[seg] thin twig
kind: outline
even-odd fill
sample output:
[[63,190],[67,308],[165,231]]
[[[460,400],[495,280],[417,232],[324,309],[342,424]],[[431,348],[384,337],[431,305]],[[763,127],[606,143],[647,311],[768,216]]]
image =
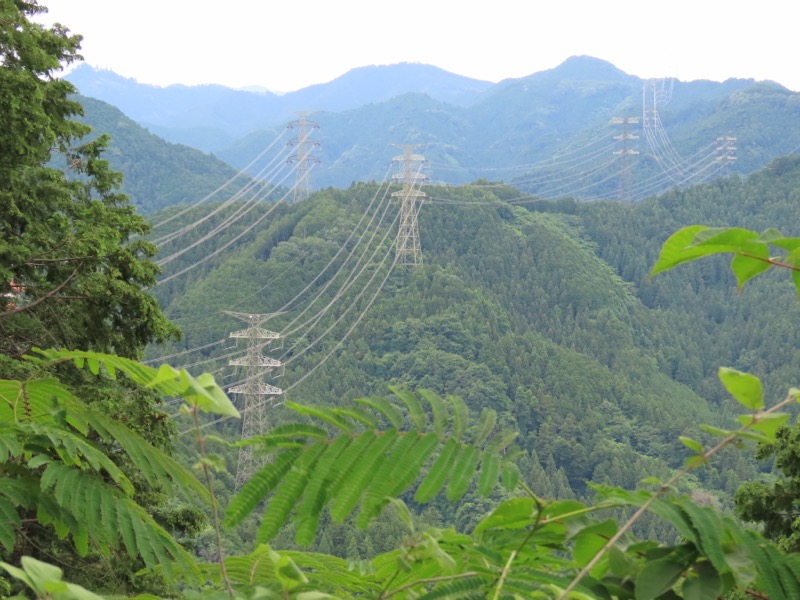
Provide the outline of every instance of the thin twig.
[[745,257],[751,258],[762,261],[774,266],[786,268],[795,271],[800,271],[800,267],[793,265],[781,262],[771,258],[766,258],[753,255],[744,252],[738,251],[735,253]]
[[656,491],[626,522],[608,542],[578,574],[560,596],[558,600],[565,600],[568,596],[599,561],[619,540],[662,494],[666,493],[679,479],[725,447],[732,442],[739,439],[739,434],[749,429],[766,415],[770,414],[795,401],[794,395],[789,395],[781,402],[767,410],[754,415],[753,421],[725,438],[702,455],[703,460],[686,466],[679,471]]
[[205,437],[200,433],[199,418],[198,414],[199,410],[197,406],[192,406],[192,414],[195,426],[196,436],[206,486],[208,490],[211,500],[211,507],[218,561],[220,565],[221,576],[226,586],[229,595],[232,599],[235,594],[226,569],[222,544],[221,531],[217,500],[213,490],[212,482],[209,467],[205,460],[206,456],[205,445]]

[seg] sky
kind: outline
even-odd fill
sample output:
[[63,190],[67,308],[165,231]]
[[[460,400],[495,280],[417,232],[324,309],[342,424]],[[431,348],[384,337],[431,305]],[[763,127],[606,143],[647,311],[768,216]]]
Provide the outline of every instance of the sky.
[[775,81],[794,91],[800,91],[800,71],[796,41],[797,21],[787,0],[673,0],[669,3],[619,0],[492,0],[478,3],[471,0],[247,0],[204,2],[200,0],[39,0],[49,11],[43,22],[58,22],[84,37],[81,51],[87,63],[148,84],[218,84],[238,88],[255,86],[281,93],[332,80],[356,67],[407,62],[431,64],[456,74],[493,82],[525,76],[555,67],[572,55],[587,55],[606,60],[625,72],[643,78],[675,77],[683,81],[706,79],[720,81],[733,77]]

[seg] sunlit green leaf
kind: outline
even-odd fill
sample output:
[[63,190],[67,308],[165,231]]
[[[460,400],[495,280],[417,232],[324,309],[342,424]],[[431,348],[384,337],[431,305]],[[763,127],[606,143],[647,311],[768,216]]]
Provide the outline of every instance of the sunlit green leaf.
[[763,408],[764,404],[762,387],[761,382],[758,378],[750,374],[722,366],[719,370],[719,377],[728,392],[738,401],[746,407],[752,410],[757,410]]

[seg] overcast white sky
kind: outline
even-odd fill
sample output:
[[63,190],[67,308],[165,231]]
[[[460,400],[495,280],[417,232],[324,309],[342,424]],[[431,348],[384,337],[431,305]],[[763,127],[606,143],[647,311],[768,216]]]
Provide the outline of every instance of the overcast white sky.
[[275,91],[291,91],[331,80],[356,67],[407,62],[427,63],[461,75],[495,82],[553,68],[572,55],[584,54],[607,60],[627,73],[643,77],[676,77],[681,80],[710,79],[719,81],[732,77],[772,80],[800,92],[797,21],[792,2],[785,0],[673,0],[669,2],[644,2],[640,0],[490,0],[478,3],[470,0],[245,0],[206,2],[202,0],[39,0],[51,10],[47,20],[59,22],[84,36],[83,54],[87,63],[153,85],[216,83],[232,87],[259,86]]

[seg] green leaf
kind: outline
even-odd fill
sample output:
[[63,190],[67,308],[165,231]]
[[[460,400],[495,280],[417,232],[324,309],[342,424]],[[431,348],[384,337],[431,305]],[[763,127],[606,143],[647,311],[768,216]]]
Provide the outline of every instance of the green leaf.
[[352,433],[354,429],[353,425],[344,419],[335,410],[324,407],[316,407],[305,405],[301,405],[287,400],[284,405],[300,414],[314,417],[323,421],[327,422],[343,432]]
[[403,417],[400,410],[383,397],[373,397],[371,398],[360,398],[355,400],[355,402],[370,407],[379,412],[386,418],[392,428],[400,430],[403,424]]
[[288,590],[292,590],[303,584],[308,583],[308,579],[293,560],[285,554],[281,554],[274,562],[275,566],[275,574],[283,589]]
[[515,490],[519,481],[520,474],[519,469],[515,463],[508,463],[503,468],[501,472],[502,482],[504,488],[509,491]]
[[699,427],[702,430],[712,435],[720,437],[726,437],[733,434],[735,431],[724,429],[709,425],[704,424],[700,424]]
[[[387,456],[391,451],[393,445],[397,442],[398,436],[397,430],[393,429],[376,434],[376,440],[370,444],[368,451],[355,466],[349,468],[347,481],[333,502],[330,511],[331,516],[334,522],[341,522],[350,514],[362,497],[376,473],[380,473]],[[370,434],[364,432],[365,436]]]
[[378,515],[381,509],[389,500],[406,491],[414,482],[438,444],[438,436],[434,433],[421,434],[415,431],[400,434],[400,440],[394,446],[391,454],[387,459],[387,463],[383,477],[375,478],[366,491],[357,523],[359,527],[366,528],[370,520]]
[[674,555],[668,555],[667,557],[646,563],[640,572],[636,579],[635,596],[636,600],[651,600],[657,598],[672,588],[682,575],[687,566],[685,561],[679,560]]
[[421,432],[425,431],[427,424],[427,417],[420,403],[415,394],[405,389],[398,386],[389,386],[389,388],[406,406],[416,429]]
[[301,448],[287,450],[279,454],[273,463],[269,464],[244,484],[239,492],[232,498],[225,512],[225,523],[229,526],[234,526],[240,523],[278,484],[297,458],[303,453]]
[[500,458],[495,453],[485,454],[482,461],[480,475],[478,485],[478,491],[482,496],[487,497],[491,494],[498,481],[500,468]]
[[466,492],[476,473],[476,470],[481,454],[479,450],[473,446],[463,446],[459,452],[454,461],[447,489],[446,496],[452,503],[459,500]]
[[707,226],[697,225],[693,225],[681,229],[671,235],[662,246],[660,254],[649,276],[652,277],[659,273],[670,269],[678,265],[704,255],[713,253],[713,250],[709,251],[697,250],[687,250],[687,249],[699,233],[709,229]]
[[412,535],[415,531],[414,518],[407,505],[400,498],[389,498],[388,501],[395,509],[397,514],[401,521]]
[[636,574],[639,569],[633,558],[616,546],[612,546],[609,550],[609,566],[612,573],[624,582]]
[[771,413],[757,416],[749,415],[742,415],[736,418],[743,426],[749,426],[750,429],[761,433],[771,440],[775,441],[776,437],[777,431],[789,421],[790,415],[786,413]]
[[737,288],[741,289],[744,284],[754,277],[768,270],[772,265],[768,262],[769,256],[769,249],[765,244],[751,243],[744,248],[739,250],[739,252],[746,252],[747,255],[739,253],[735,254],[731,262],[731,268],[737,280]]
[[603,549],[610,539],[617,533],[617,527],[616,522],[611,518],[602,522],[591,525],[581,530],[579,534],[574,538],[575,542],[573,553],[573,557],[578,566],[585,567]]
[[449,438],[440,452],[440,454],[419,486],[415,494],[415,500],[420,503],[426,503],[433,499],[439,492],[447,481],[447,477],[450,471],[451,465],[461,445],[453,438]]
[[432,412],[435,432],[441,437],[445,434],[445,429],[448,417],[447,409],[445,404],[441,397],[433,391],[425,389],[420,389],[416,391],[430,404]]
[[[791,252],[800,249],[800,238],[793,237],[793,238],[784,237],[775,229],[765,231],[763,235],[762,233],[761,239],[775,246]],[[774,237],[767,235],[773,232],[778,235]]]
[[679,436],[679,439],[685,446],[699,454],[704,454],[704,449],[701,443],[691,438],[684,436]]
[[728,252],[735,251],[745,245],[759,239],[760,235],[753,231],[737,227],[728,227],[726,228],[707,228],[703,231],[698,233],[692,242],[692,246],[708,246],[729,248]]
[[0,562],[0,567],[4,569],[7,573],[16,579],[25,583],[29,588],[35,589],[33,581],[29,575],[23,570],[19,568],[4,562]]
[[731,368],[721,367],[719,370],[719,377],[726,389],[736,400],[749,409],[756,410],[763,408],[764,404],[762,386],[760,380],[754,376]]
[[480,445],[489,437],[496,427],[497,417],[497,413],[492,409],[488,408],[484,408],[475,435],[475,444]]
[[508,499],[498,506],[486,517],[477,524],[472,533],[477,535],[484,531],[492,529],[518,529],[528,527],[534,522],[538,510],[536,502],[532,498],[526,497]]
[[453,409],[453,437],[458,441],[460,441],[461,437],[466,430],[469,417],[468,416],[468,410],[466,405],[461,397],[454,395],[448,395],[446,398],[450,403]]
[[707,562],[700,562],[693,567],[694,576],[687,577],[682,586],[682,590],[685,600],[716,600],[722,593],[722,579],[712,565]]
[[217,386],[212,375],[205,373],[194,379],[187,371],[181,370],[181,382],[184,387],[180,395],[187,403],[206,412],[223,416],[240,418],[240,414],[233,404],[221,388]]
[[791,272],[792,280],[795,286],[798,297],[800,297],[800,271],[796,270],[792,270]]

